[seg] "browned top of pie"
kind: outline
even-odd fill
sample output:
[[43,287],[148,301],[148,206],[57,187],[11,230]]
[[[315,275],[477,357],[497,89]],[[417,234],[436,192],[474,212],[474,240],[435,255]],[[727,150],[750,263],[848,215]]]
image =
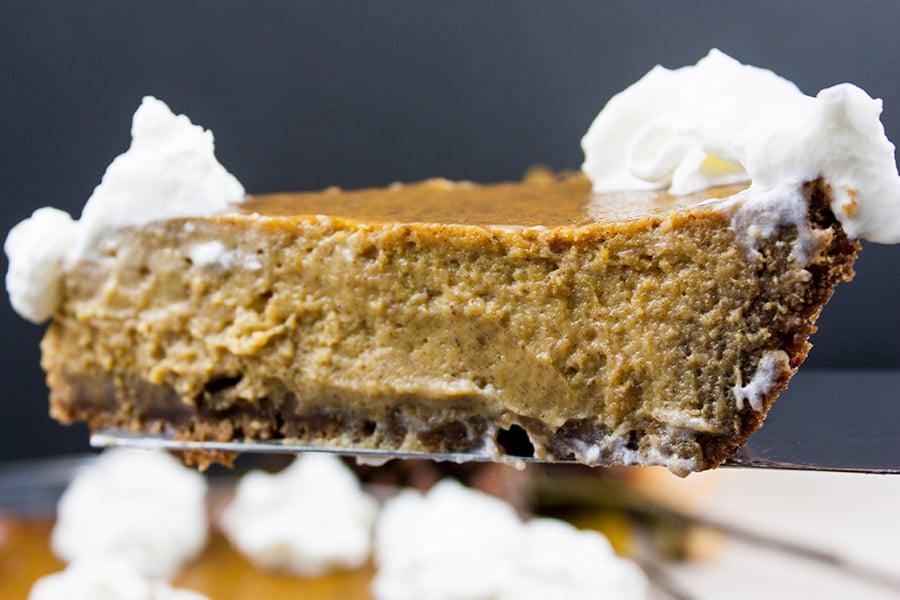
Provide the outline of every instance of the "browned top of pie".
[[332,188],[317,192],[283,193],[252,196],[241,207],[242,212],[281,217],[300,217],[304,215],[326,215],[330,217],[374,224],[395,223],[429,223],[485,226],[490,225],[504,225],[530,227],[578,226],[600,221],[625,220],[661,215],[696,205],[704,200],[729,197],[744,186],[724,186],[684,196],[672,196],[658,191],[593,194],[589,179],[581,175],[560,178],[532,178],[522,182],[485,185],[436,179],[410,184],[396,184],[388,187],[351,190]]

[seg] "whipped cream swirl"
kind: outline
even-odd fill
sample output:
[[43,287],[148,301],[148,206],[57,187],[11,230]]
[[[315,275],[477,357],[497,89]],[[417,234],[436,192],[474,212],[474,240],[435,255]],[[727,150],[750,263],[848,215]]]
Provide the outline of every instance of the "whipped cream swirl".
[[66,212],[53,208],[41,208],[11,230],[3,247],[9,260],[6,284],[12,306],[24,318],[37,323],[49,318],[59,302],[59,272],[92,249],[106,231],[168,219],[209,216],[225,212],[245,199],[244,187],[215,158],[213,133],[195,125],[184,115],[175,116],[163,101],[147,96],[134,114],[131,131],[132,139],[129,149],[114,159],[86,204],[79,220],[73,220]]
[[849,236],[881,243],[900,243],[900,184],[893,146],[886,136],[880,118],[882,104],[854,85],[844,83],[821,91],[814,97],[804,95],[794,84],[767,70],[745,65],[715,49],[695,65],[672,70],[657,66],[636,83],[611,99],[594,121],[582,141],[585,158],[582,169],[592,179],[594,191],[665,190],[677,196],[718,185],[751,181],[751,191],[766,192],[795,190],[805,182],[822,177],[831,188],[832,210]]
[[126,562],[137,572],[148,578],[168,578],[177,574],[183,565],[197,556],[205,547],[208,535],[206,499],[207,483],[200,474],[183,466],[177,459],[163,452],[116,448],[105,452],[91,465],[80,471],[59,500],[57,511],[57,520],[51,535],[51,546],[57,556],[69,562],[88,560],[104,561],[112,558]]
[[614,598],[625,600],[647,598],[648,581],[636,564],[616,556],[608,540],[598,532],[577,529],[564,521],[542,518],[522,522],[511,505],[448,479],[438,483],[425,495],[407,489],[386,502],[376,526],[375,560],[378,570],[372,585],[373,596],[379,600],[542,600],[550,598]]

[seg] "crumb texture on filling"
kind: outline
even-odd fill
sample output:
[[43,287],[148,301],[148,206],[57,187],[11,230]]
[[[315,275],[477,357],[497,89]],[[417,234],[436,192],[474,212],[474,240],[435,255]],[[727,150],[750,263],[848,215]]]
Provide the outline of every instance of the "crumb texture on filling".
[[[115,424],[153,429],[165,422],[192,438],[292,437],[387,448],[463,451],[487,444],[493,452],[576,459],[591,463],[664,464],[681,473],[717,465],[755,428],[791,372],[776,374],[768,388],[740,403],[735,392],[752,379],[762,356],[773,351],[785,352],[792,370],[804,359],[816,314],[838,280],[849,277],[854,246],[822,208],[808,265],[794,265],[790,257],[797,226],[787,225],[760,243],[751,265],[724,213],[709,205],[690,210],[627,221],[531,229],[447,224],[362,224],[340,218],[231,216],[170,221],[116,232],[93,256],[78,263],[64,278],[63,303],[44,341],[44,364],[52,390],[53,413],[62,420],[87,419],[94,427]],[[824,206],[822,186],[807,190]]]

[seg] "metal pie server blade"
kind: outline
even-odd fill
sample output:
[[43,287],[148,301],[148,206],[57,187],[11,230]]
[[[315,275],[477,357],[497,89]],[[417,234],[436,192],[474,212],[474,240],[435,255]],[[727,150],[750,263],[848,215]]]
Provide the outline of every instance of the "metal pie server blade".
[[900,370],[833,370],[801,369],[772,407],[762,428],[753,435],[746,446],[726,464],[734,466],[767,467],[790,469],[883,473],[900,473]]

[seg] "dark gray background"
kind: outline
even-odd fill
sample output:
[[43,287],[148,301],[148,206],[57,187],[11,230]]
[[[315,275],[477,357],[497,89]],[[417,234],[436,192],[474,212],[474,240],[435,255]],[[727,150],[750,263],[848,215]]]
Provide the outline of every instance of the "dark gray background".
[[[748,2],[244,2],[4,2],[0,8],[0,195],[3,232],[42,205],[55,205],[77,214],[112,158],[128,147],[130,118],[143,95],[154,94],[216,133],[218,157],[252,192],[380,185],[435,176],[490,181],[518,178],[532,164],[575,169],[582,160],[578,140],[606,100],[659,62],[671,68],[693,63],[715,46],[745,62],[771,68],[796,82],[807,94],[848,79],[885,101],[884,122],[890,138],[900,140],[900,2],[768,1]],[[859,262],[857,282],[841,287],[821,319],[809,367],[900,367],[900,313],[895,309],[900,249],[867,245]],[[0,310],[3,390],[0,405],[0,460],[87,449],[87,432],[81,427],[64,428],[49,420],[37,345],[43,329],[20,320],[3,300]]]

